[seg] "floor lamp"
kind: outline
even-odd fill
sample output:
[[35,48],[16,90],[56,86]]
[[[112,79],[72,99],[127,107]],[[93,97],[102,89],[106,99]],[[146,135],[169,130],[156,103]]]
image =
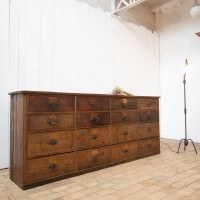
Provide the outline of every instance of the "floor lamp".
[[189,141],[191,141],[195,150],[195,151],[197,155],[197,149],[196,151],[195,145],[192,139],[188,139],[187,136],[187,117],[186,119],[187,115],[186,100],[186,74],[188,63],[187,59],[186,58],[185,65],[185,70],[183,78],[184,90],[184,108],[185,124],[185,138],[180,140],[178,149],[177,153],[179,153],[179,150],[182,142],[183,140],[184,146],[184,151],[186,150],[186,146],[187,146]]

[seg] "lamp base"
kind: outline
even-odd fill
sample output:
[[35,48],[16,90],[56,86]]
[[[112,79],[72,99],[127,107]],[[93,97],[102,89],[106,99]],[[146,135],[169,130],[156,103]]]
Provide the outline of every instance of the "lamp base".
[[179,153],[179,151],[182,141],[184,142],[184,152],[186,149],[187,144],[188,146],[188,141],[191,141],[195,150],[195,151],[197,155],[197,151],[194,143],[192,139],[188,139],[184,138],[186,139],[181,139],[179,143],[179,145],[177,153]]

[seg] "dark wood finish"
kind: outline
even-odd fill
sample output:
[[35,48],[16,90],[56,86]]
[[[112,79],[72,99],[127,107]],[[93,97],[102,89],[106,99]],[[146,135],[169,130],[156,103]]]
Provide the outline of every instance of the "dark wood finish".
[[10,132],[10,179],[14,181],[20,188],[25,189],[64,178],[69,177],[110,166],[136,159],[156,154],[160,152],[159,136],[159,104],[158,97],[136,97],[118,96],[98,94],[73,94],[50,92],[21,91],[10,93],[11,97]]
[[138,143],[136,142],[132,142],[130,143],[126,143],[115,145],[114,145],[111,147],[112,151],[112,161],[117,161],[131,158],[139,156],[138,155]]
[[76,118],[77,118],[76,123],[77,121],[77,128],[84,128],[95,127],[107,125],[110,125],[110,113],[108,112],[78,112]]
[[144,98],[139,98],[138,101],[138,109],[159,109],[159,100],[156,98],[157,99],[153,98],[146,98],[142,99]]
[[112,102],[111,106],[112,105],[111,109],[114,110],[136,110],[137,108],[137,99],[135,98],[128,98],[125,96],[126,97],[121,98],[123,97],[118,98],[120,97],[114,97],[112,98]]
[[111,140],[110,127],[99,127],[101,128],[85,129],[81,129],[77,130],[74,137],[74,141],[75,149],[81,150],[79,149],[85,149],[93,147],[109,145],[111,142]]
[[160,141],[158,137],[157,138],[153,138],[144,140],[140,140],[139,143],[139,154],[142,155],[150,154],[155,153],[159,153],[160,151]]
[[55,176],[72,172],[75,170],[74,157],[74,153],[65,153],[67,154],[62,154],[51,156],[33,159],[28,160],[27,167],[27,182],[31,182]]
[[137,123],[137,112],[135,111],[114,111],[112,112],[111,113],[111,124],[124,124]]
[[27,145],[28,147],[28,157],[41,156],[52,154],[65,152],[72,151],[73,149],[73,142],[72,137],[73,139],[74,130],[68,130],[64,131],[48,132],[29,134],[28,137]]
[[14,181],[18,186],[22,188],[25,181],[24,170],[25,163],[23,158],[25,154],[25,148],[26,140],[26,136],[22,134],[24,131],[26,120],[24,117],[24,113],[26,113],[26,108],[24,103],[25,99],[26,98],[22,95],[18,95],[16,96],[12,96],[11,99],[11,106],[10,125],[11,129],[10,142],[10,153],[11,151],[10,158],[10,179]]
[[67,112],[74,111],[74,96],[70,96],[48,95],[29,95],[28,98],[28,112]]
[[52,113],[50,114],[42,113],[44,114],[33,114],[29,115],[28,126],[28,130],[30,131],[49,130],[62,129],[71,128],[75,128],[75,115],[71,113],[59,114]]
[[137,140],[138,139],[137,132],[137,124],[133,124],[129,125],[113,126],[111,127],[112,143],[112,144],[125,142]]
[[145,139],[155,137],[159,137],[159,123],[146,123],[144,124],[140,124],[136,125],[138,126],[138,139]]
[[111,162],[111,151],[110,147],[100,147],[102,148],[97,148],[88,150],[78,151],[77,152],[76,156],[77,170],[81,170],[97,166],[107,164]]
[[106,97],[102,97],[88,96],[80,96],[82,97],[77,97],[76,104],[77,102],[77,111],[105,111],[110,110],[110,98]]
[[159,111],[157,110],[141,110],[143,111],[138,111],[138,122],[158,122],[159,120]]

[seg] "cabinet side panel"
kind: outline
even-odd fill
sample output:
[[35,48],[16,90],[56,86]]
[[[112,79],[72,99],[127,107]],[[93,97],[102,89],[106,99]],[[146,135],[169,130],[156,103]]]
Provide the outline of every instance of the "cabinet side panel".
[[10,98],[10,179],[14,181],[14,177],[13,179],[14,173],[14,165],[13,167],[14,163],[13,164],[14,160],[14,154],[13,156],[14,149],[13,151],[14,147],[14,136],[16,133],[15,134],[16,128],[16,122],[15,124],[16,120],[16,95],[11,95]]
[[10,177],[18,186],[22,187],[23,185],[23,176],[24,178],[23,169],[23,162],[24,150],[23,152],[24,144],[23,140],[24,138],[23,118],[24,117],[23,112],[23,95],[21,94],[17,94],[19,95],[15,95],[11,96],[11,120],[10,124],[11,128],[10,139],[11,139],[10,148],[11,152],[10,153],[11,156],[10,161]]

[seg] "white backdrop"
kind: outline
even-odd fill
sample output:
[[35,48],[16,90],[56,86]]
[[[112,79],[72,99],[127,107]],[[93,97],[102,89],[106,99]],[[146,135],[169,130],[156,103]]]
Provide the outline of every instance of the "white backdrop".
[[[39,90],[90,93],[110,93],[116,84],[124,89],[137,95],[159,95],[159,38],[157,33],[153,33],[143,27],[139,27],[122,21],[114,17],[98,8],[94,8],[85,3],[74,0],[11,0],[10,9],[10,68],[5,77],[9,78],[7,91],[24,90]],[[9,139],[8,117],[3,126],[3,139],[6,145],[4,147],[0,146],[0,158],[4,157],[4,160],[0,159],[0,168],[8,166],[8,145]],[[8,98],[6,92],[3,97],[5,105],[4,112],[0,114],[2,116],[8,115]]]
[[181,10],[182,19],[172,23],[165,15],[159,14],[157,18],[160,37],[160,64],[161,102],[161,111],[160,115],[161,121],[161,136],[165,138],[178,139],[184,138],[184,100],[183,77],[185,63],[185,59],[188,58],[189,68],[190,68],[187,74],[186,81],[187,116],[188,138],[194,139],[192,140],[200,143],[200,125],[199,121],[200,105],[200,94],[199,90],[200,84],[200,38],[193,34],[200,31],[200,18],[196,19],[192,19],[189,14],[190,9],[194,3],[194,1],[190,0],[183,4],[183,8]]

